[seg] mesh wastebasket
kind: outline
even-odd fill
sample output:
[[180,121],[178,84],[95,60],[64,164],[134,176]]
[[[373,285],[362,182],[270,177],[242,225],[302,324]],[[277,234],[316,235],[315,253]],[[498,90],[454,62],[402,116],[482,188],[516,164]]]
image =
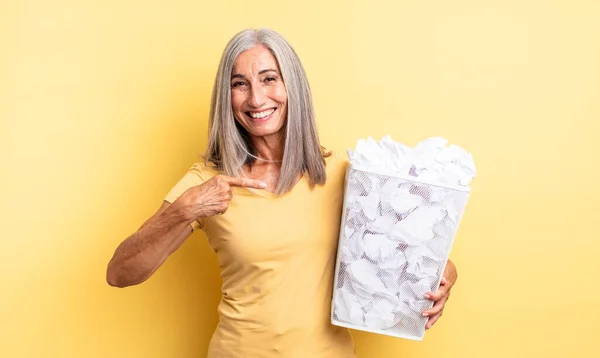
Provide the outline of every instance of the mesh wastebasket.
[[423,340],[427,318],[420,315],[423,311],[432,307],[433,302],[425,299],[424,294],[438,289],[470,191],[469,187],[421,180],[414,177],[379,173],[352,164],[347,168],[344,205],[336,265],[332,304],[331,319],[333,324],[350,328],[414,340]]

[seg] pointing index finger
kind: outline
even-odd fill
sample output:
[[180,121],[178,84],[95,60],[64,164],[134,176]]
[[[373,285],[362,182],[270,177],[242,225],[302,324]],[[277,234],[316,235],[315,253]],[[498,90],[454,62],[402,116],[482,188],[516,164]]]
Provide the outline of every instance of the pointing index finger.
[[226,181],[227,181],[229,185],[233,186],[251,188],[259,189],[263,189],[266,188],[266,183],[263,182],[258,180],[246,178],[236,177],[227,177]]

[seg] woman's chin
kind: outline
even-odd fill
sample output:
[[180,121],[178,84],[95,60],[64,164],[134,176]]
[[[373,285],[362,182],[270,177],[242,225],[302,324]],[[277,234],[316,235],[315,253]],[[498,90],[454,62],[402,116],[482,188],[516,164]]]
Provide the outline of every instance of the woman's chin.
[[250,135],[250,136],[258,138],[276,137],[279,136],[283,137],[284,133],[282,129],[262,128],[252,128],[248,131]]

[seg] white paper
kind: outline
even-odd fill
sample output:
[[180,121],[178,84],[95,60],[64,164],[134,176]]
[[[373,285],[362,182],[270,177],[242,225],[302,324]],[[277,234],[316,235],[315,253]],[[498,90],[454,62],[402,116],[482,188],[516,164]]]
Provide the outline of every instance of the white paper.
[[421,315],[422,311],[430,307],[432,303],[424,298],[425,293],[434,290],[442,271],[466,201],[465,192],[442,185],[467,186],[475,175],[475,168],[470,154],[440,137],[428,138],[413,148],[394,142],[387,136],[378,142],[370,138],[359,140],[355,150],[348,152],[352,165],[361,166],[360,170],[351,168],[346,185],[345,206],[340,243],[340,257],[339,274],[343,275],[343,287],[337,288],[333,304],[334,313],[339,319],[356,325],[385,330],[389,329],[400,330],[412,335],[424,330],[425,319]]
[[476,173],[472,155],[456,145],[447,146],[449,140],[439,137],[433,137],[423,140],[413,148],[393,141],[389,136],[385,136],[378,143],[370,137],[358,141],[354,151],[348,151],[351,163],[357,165],[370,168],[375,171],[399,175],[412,175],[427,181],[466,186],[471,182]]
[[375,219],[379,214],[378,207],[380,200],[379,194],[375,190],[367,196],[362,196],[356,197],[356,201],[362,209],[364,214],[371,220]]
[[335,307],[334,313],[337,315],[338,319],[356,324],[362,323],[363,319],[363,312],[361,306],[361,302],[357,300],[356,296],[346,284],[337,290],[338,303]]
[[369,327],[377,329],[383,329],[391,327],[395,325],[399,320],[394,313],[395,309],[400,303],[397,299],[393,301],[386,299],[376,300],[373,305],[371,309],[365,314],[365,324]]
[[389,215],[385,216],[381,216],[377,217],[372,221],[368,225],[369,232],[370,231],[383,234],[387,234],[391,231],[395,224],[397,220],[395,217]]
[[423,201],[423,198],[421,196],[412,194],[408,192],[406,193],[401,193],[393,197],[388,199],[394,211],[401,214],[406,213],[420,205]]
[[365,246],[363,236],[364,238],[365,228],[359,228],[355,230],[351,228],[347,231],[352,233],[347,235],[347,239],[341,248],[342,255],[342,259],[347,262],[352,262],[361,258],[364,254]]
[[390,240],[387,236],[383,235],[378,235],[368,234],[365,236],[364,245],[365,245],[364,250],[365,254],[370,260],[378,262],[385,262],[394,256],[398,250],[398,243]]
[[434,238],[433,225],[443,218],[444,214],[440,207],[435,205],[433,206],[422,206],[418,208],[402,220],[396,223],[391,231],[391,235],[401,239],[403,241],[410,245],[413,245]]
[[386,293],[387,291],[382,281],[377,275],[378,271],[377,267],[365,259],[361,259],[351,263],[347,268],[349,274],[353,281],[353,287],[359,295],[369,296],[375,293]]

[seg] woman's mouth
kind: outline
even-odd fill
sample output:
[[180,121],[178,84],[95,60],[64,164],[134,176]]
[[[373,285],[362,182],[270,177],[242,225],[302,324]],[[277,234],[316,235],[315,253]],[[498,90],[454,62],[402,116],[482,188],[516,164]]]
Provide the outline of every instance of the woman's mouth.
[[272,108],[270,109],[258,112],[254,111],[250,112],[250,111],[244,113],[253,121],[258,122],[263,122],[268,121],[276,110],[276,108]]

